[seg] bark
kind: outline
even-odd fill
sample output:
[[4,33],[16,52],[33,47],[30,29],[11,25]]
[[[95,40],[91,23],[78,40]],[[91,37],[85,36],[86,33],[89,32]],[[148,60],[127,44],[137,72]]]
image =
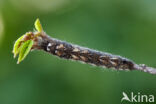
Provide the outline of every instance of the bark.
[[108,68],[113,68],[117,70],[139,70],[153,74],[156,74],[156,69],[152,68],[153,67],[148,67],[145,65],[140,64],[140,65],[137,64],[130,60],[123,57],[117,55],[113,55],[109,53],[103,52],[102,52],[95,50],[87,48],[72,44],[67,42],[52,38],[47,35],[43,32],[40,37],[37,37],[36,42],[33,48],[36,49],[45,51],[53,55],[57,56],[61,58],[74,60],[84,62],[90,64],[97,65],[95,66],[100,66]]

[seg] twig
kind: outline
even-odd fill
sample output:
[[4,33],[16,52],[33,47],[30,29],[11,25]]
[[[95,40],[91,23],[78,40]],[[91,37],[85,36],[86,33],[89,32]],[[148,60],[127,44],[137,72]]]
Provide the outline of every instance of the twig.
[[52,38],[45,34],[45,32],[43,32],[40,37],[37,38],[35,43],[36,45],[32,48],[42,50],[54,55],[55,55],[61,58],[74,60],[84,62],[89,64],[93,64],[97,66],[100,66],[108,68],[113,68],[119,70],[139,70],[153,74],[156,74],[156,69],[149,67],[143,64],[138,65],[132,61],[123,57],[115,55],[110,54],[105,52],[102,52],[98,51],[83,47],[76,45],[70,44],[72,43],[67,43],[67,42]]
[[38,18],[35,23],[35,27],[37,31],[38,32],[29,32],[27,33],[23,36],[18,39],[15,43],[13,51],[15,58],[18,53],[19,53],[18,63],[22,61],[27,55],[31,49],[32,50],[36,49],[38,50],[42,50],[51,54],[57,56],[61,58],[79,61],[98,66],[100,66],[108,68],[113,68],[117,70],[138,70],[146,72],[152,74],[156,74],[156,69],[151,67],[145,66],[147,65],[141,64],[139,65],[128,59],[120,56],[109,54],[111,53],[102,52],[83,47],[69,43],[56,39],[52,38],[46,34],[43,30],[39,20]]

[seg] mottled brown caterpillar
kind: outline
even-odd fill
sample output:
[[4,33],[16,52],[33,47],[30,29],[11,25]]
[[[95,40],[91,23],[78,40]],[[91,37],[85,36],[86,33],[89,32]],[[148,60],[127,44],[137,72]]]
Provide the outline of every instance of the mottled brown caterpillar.
[[97,65],[95,66],[100,66],[108,68],[113,68],[119,70],[141,70],[145,72],[150,72],[148,73],[156,74],[156,70],[154,68],[148,67],[144,65],[138,65],[134,63],[134,62],[130,60],[120,56],[114,55],[104,52],[102,52],[87,48],[76,45],[74,45],[70,43],[49,37],[45,32],[42,32],[40,36],[36,38],[35,42],[36,41],[34,46],[32,47],[35,49],[43,50],[49,53],[59,57],[61,58],[74,60],[84,62],[90,64]]

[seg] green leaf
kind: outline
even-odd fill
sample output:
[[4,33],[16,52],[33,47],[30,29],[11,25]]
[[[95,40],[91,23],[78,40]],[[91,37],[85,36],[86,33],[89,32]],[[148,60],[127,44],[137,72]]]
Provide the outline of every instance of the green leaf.
[[31,49],[33,45],[33,40],[28,40],[24,42],[21,46],[20,50],[17,64],[18,64],[23,60],[25,60],[23,59],[27,56]]
[[39,19],[36,19],[35,24],[34,24],[36,29],[38,32],[42,32],[43,29]]
[[25,35],[22,36],[16,40],[15,44],[14,45],[13,49],[14,59],[16,57],[19,52],[19,48],[22,40]]

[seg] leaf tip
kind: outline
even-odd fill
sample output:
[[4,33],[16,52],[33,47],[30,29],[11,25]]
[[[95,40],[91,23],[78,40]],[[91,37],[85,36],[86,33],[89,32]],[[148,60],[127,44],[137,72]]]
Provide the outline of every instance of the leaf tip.
[[35,27],[38,32],[42,32],[43,28],[42,30],[42,26],[40,22],[39,18],[37,18],[34,25],[35,25]]
[[21,63],[19,62],[21,61],[17,61],[17,64]]
[[18,64],[20,64],[21,60],[22,61],[19,57],[17,63]]
[[16,58],[17,54],[14,53],[14,58]]

